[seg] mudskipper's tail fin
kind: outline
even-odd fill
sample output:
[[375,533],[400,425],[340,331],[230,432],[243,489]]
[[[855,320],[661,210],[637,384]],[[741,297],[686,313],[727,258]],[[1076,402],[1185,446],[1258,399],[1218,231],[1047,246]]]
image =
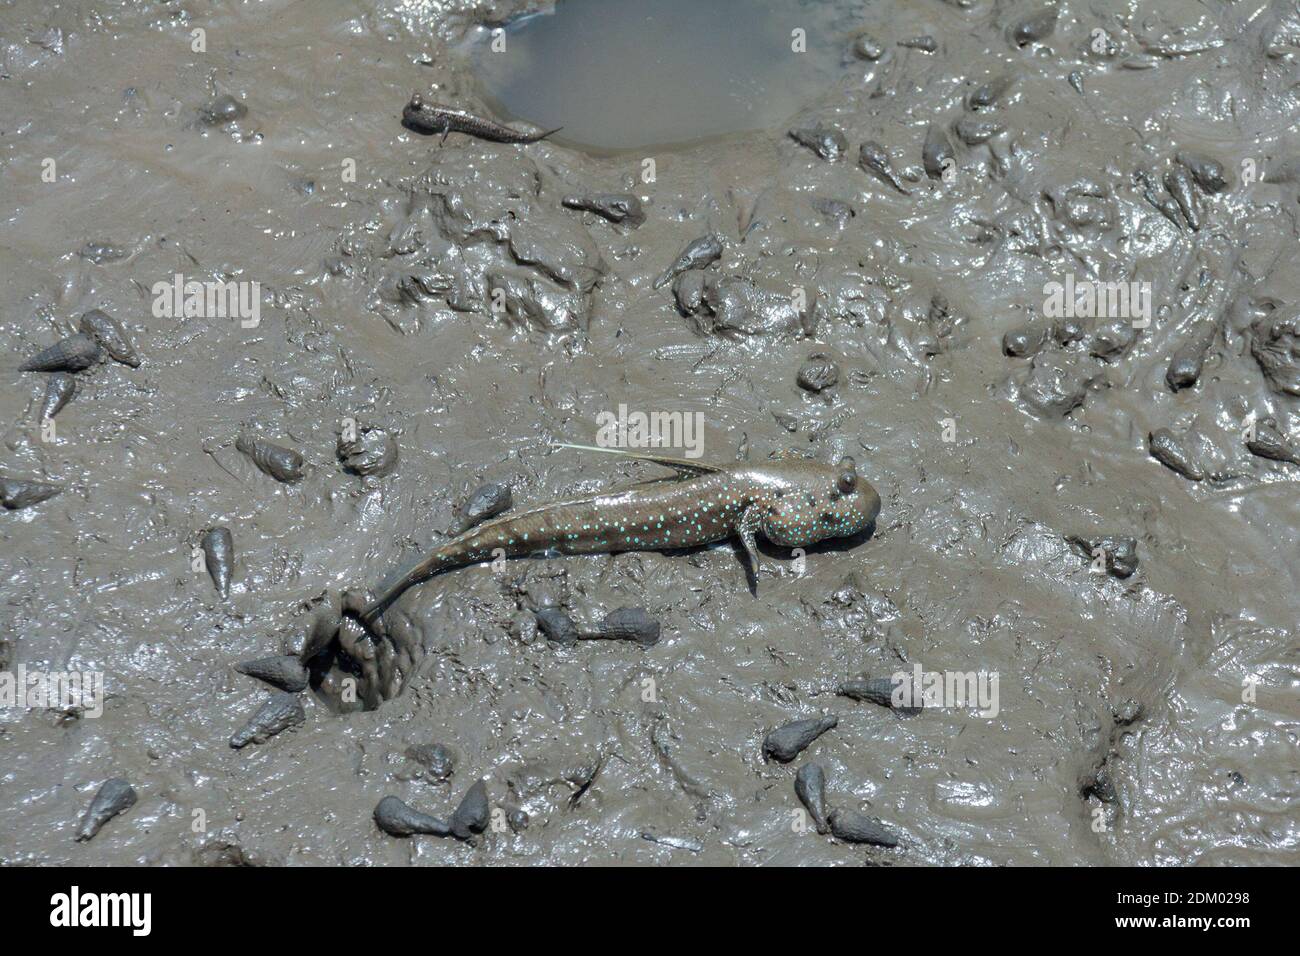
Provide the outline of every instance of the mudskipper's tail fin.
[[360,616],[363,622],[370,622],[387,610],[407,589],[428,579],[444,567],[444,554],[440,548],[404,575],[361,611]]

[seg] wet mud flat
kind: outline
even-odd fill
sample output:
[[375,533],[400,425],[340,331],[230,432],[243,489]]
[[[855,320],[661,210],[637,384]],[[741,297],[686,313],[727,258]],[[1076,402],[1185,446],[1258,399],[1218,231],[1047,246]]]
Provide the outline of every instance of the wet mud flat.
[[[3,184],[0,549],[0,671],[102,674],[103,709],[0,707],[0,861],[9,864],[1282,864],[1297,860],[1297,572],[1300,316],[1295,73],[1300,17],[1285,3],[855,4],[835,8],[842,72],[782,125],[660,152],[590,155],[559,142],[518,145],[416,135],[399,121],[413,90],[487,115],[465,49],[534,4],[322,3],[9,5],[0,24],[0,180]],[[874,534],[790,553],[766,546],[756,597],[732,547],[516,561],[449,572],[403,595],[372,634],[344,611],[464,526],[467,497],[486,482],[507,486],[516,509],[659,476],[655,467],[551,446],[594,442],[599,416],[622,405],[641,412],[701,413],[708,460],[762,462],[774,453],[853,459],[884,501]],[[889,706],[880,678],[919,665],[925,672],[997,674],[997,708]],[[259,283],[258,316],[167,308],[173,277],[202,283]],[[1098,286],[1107,309],[1056,309],[1066,282]]]

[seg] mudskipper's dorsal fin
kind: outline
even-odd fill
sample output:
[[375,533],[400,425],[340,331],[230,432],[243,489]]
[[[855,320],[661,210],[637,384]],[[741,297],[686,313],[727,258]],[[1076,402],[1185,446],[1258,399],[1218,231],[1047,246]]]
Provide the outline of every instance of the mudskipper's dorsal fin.
[[724,471],[723,467],[698,460],[684,459],[647,452],[633,451],[617,448],[607,448],[567,443],[557,443],[555,447],[611,454],[631,459],[650,462],[674,469],[681,477],[694,477]]

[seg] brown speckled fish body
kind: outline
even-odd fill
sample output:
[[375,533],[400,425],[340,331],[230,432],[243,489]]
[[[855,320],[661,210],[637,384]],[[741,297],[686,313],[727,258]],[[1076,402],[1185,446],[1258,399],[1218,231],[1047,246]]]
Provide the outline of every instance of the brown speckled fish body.
[[504,556],[519,557],[542,553],[563,555],[688,548],[738,537],[755,572],[760,567],[754,539],[760,531],[773,544],[789,547],[808,546],[824,539],[853,536],[868,528],[880,510],[880,497],[868,482],[858,477],[852,459],[845,458],[836,466],[808,460],[782,460],[722,467],[659,456],[623,453],[676,468],[681,477],[645,482],[628,488],[540,506],[484,523],[437,549],[364,611],[365,618],[381,612],[408,588],[443,571]]
[[493,142],[512,144],[527,144],[537,142],[558,131],[557,129],[533,133],[519,131],[465,111],[435,103],[427,102],[417,93],[411,99],[403,111],[403,122],[409,128],[424,134],[442,134],[443,142],[452,131]]

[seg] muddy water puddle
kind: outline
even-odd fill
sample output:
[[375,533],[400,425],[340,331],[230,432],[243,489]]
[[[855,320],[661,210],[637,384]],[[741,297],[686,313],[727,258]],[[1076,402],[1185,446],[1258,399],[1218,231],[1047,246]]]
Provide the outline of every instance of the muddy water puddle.
[[481,30],[469,48],[485,97],[503,116],[548,128],[563,127],[554,141],[598,152],[611,152],[693,142],[724,134],[772,128],[827,90],[840,72],[843,30],[836,27],[838,4],[776,2],[772,0],[654,0],[563,0],[551,11],[522,16],[503,27]]

